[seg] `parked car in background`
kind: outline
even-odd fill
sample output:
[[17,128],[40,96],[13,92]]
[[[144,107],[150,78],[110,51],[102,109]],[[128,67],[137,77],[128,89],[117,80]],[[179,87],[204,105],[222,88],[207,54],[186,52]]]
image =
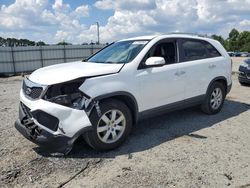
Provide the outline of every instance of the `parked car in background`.
[[234,57],[234,52],[227,52],[230,57]]
[[246,84],[250,84],[250,59],[245,59],[247,60],[244,60],[243,64],[240,65],[239,70],[238,81],[239,79],[240,84],[244,85]]
[[29,77],[24,79],[20,95],[19,117],[15,124],[18,131],[30,140],[45,147],[65,153],[69,152],[77,138],[83,136],[88,144],[96,150],[109,150],[120,146],[128,136],[134,124],[141,119],[169,111],[192,106],[199,105],[204,113],[211,114],[216,114],[222,109],[224,100],[232,85],[231,74],[232,70],[231,59],[223,47],[219,42],[212,39],[195,35],[173,34],[155,36],[147,36],[127,39],[116,42],[106,47],[83,62],[81,61],[50,66],[39,69],[32,73]]
[[241,52],[241,57],[249,57],[250,55],[250,53],[246,52]]
[[250,53],[246,52],[234,52],[230,51],[228,52],[227,52],[230,57],[250,57]]
[[241,52],[234,52],[234,57],[241,57]]

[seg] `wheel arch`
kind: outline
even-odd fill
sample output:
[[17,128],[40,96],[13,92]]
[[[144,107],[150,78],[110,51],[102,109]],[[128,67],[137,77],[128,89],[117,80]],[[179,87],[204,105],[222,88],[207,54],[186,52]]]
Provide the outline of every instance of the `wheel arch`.
[[211,86],[214,82],[218,82],[222,83],[225,87],[225,91],[227,94],[228,88],[227,80],[224,76],[221,76],[217,77],[210,81],[210,82],[207,88],[206,95],[208,91]]
[[101,101],[111,99],[115,99],[120,100],[120,101],[125,103],[128,107],[130,109],[133,121],[133,124],[136,124],[138,120],[138,106],[137,102],[135,98],[131,93],[123,91],[116,91],[118,92],[114,92],[98,96],[93,99],[96,101]]

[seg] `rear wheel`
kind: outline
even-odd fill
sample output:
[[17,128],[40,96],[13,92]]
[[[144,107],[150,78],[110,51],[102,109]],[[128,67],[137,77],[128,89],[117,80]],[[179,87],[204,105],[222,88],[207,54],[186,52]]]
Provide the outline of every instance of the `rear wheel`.
[[201,106],[202,111],[208,114],[214,114],[218,113],[221,109],[224,103],[224,101],[226,93],[226,89],[224,85],[225,84],[223,84],[219,82],[214,82],[210,87],[208,90],[207,95],[206,93],[206,98]]
[[97,150],[108,150],[113,149],[121,145],[125,140],[128,136],[131,130],[132,126],[132,118],[131,113],[128,107],[123,103],[118,100],[111,99],[113,100],[108,100],[100,103],[101,113],[99,117],[95,109],[94,109],[90,116],[90,118],[93,128],[93,130],[86,133],[85,138],[86,142],[92,147]]

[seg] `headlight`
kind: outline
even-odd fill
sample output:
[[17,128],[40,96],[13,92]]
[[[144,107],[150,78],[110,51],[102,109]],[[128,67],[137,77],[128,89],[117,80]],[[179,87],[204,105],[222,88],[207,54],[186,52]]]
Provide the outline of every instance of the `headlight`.
[[81,79],[80,80],[76,80],[68,82],[57,84],[50,86],[49,87],[43,97],[46,100],[55,103],[65,106],[74,108],[81,109],[83,106],[84,108],[85,100],[87,96],[78,89],[83,83],[85,81]]

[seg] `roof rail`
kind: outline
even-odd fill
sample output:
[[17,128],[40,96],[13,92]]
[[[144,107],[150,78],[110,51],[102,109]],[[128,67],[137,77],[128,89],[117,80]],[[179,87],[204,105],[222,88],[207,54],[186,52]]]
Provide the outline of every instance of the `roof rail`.
[[165,34],[180,34],[194,36],[203,37],[208,38],[212,38],[206,34],[204,35],[196,33],[180,32],[170,32]]

